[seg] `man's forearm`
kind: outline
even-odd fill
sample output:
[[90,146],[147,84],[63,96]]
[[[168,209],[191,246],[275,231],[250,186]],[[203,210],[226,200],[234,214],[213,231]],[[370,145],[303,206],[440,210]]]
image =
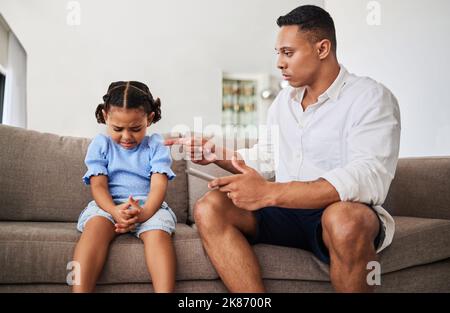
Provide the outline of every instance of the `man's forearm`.
[[272,202],[267,205],[269,206],[276,206],[286,208],[292,208],[313,209],[324,208],[333,203],[340,201],[339,195],[334,187],[329,182],[321,178],[317,180],[309,182],[302,182],[274,183],[270,183],[270,188],[269,188],[271,196],[270,198]]
[[226,170],[234,174],[238,174],[240,173],[232,164],[231,159],[233,155],[237,157],[239,159],[237,152],[230,150],[227,149],[223,147],[216,147],[215,155],[216,154],[218,159],[214,162],[217,165],[225,170]]

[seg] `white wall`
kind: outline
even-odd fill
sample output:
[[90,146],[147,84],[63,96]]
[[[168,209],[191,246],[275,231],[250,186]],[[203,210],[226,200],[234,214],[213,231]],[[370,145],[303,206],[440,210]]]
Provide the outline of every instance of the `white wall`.
[[0,66],[5,67],[7,63],[8,49],[8,34],[9,30],[6,24],[3,20],[3,18],[0,13]]
[[[161,97],[163,105],[163,119],[155,125],[156,131],[168,131],[176,124],[186,124],[192,128],[194,116],[203,116],[205,123],[218,123],[220,119],[220,71],[255,72],[267,72],[277,74],[273,49],[277,29],[276,18],[303,3],[323,5],[323,1],[203,0],[169,0],[165,1],[123,0],[81,0],[81,26],[68,26],[66,20],[69,12],[66,7],[68,0],[0,0],[0,11],[28,52],[28,128],[73,136],[93,136],[102,128],[95,123],[93,112],[110,81],[139,79],[148,83],[154,95]],[[340,60],[350,71],[376,79],[392,90],[399,100],[402,116],[401,156],[450,155],[450,101],[447,93],[449,80],[445,74],[450,73],[449,0],[378,0],[381,7],[381,26],[369,26],[366,21],[368,13],[366,0],[325,0],[325,6],[336,22],[338,41],[338,53]]]
[[369,26],[366,20],[368,14],[375,11],[367,9],[368,0],[325,0],[325,7],[334,18],[337,30],[338,54],[340,61],[351,71],[357,74],[371,77],[381,82],[395,94],[400,104],[402,120],[401,156],[450,155],[450,98],[448,94],[450,83],[448,76],[450,72],[450,1],[446,0],[425,1],[421,0],[379,0],[381,11],[380,26]]
[[157,1],[139,0],[79,0],[81,7],[81,25],[69,26],[66,21],[69,12],[66,7],[68,1],[56,0],[0,0],[0,11],[25,47],[28,55],[28,127],[36,130],[75,136],[94,136],[101,128],[96,122],[93,113],[109,83],[115,80],[142,80],[148,84],[153,94],[162,98],[162,120],[154,126],[156,131],[170,131],[173,126],[181,123],[192,127],[194,116],[204,116],[204,123],[220,123],[220,71],[237,72],[263,72],[276,73],[274,47],[277,30],[276,19],[304,2],[323,6],[323,0],[304,1],[292,0],[264,1],[260,0],[161,0]]

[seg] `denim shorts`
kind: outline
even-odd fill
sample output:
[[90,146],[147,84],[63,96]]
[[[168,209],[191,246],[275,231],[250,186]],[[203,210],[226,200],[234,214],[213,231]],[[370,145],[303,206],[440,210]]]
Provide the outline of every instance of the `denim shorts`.
[[[330,264],[330,257],[329,252],[322,238],[322,231],[321,218],[325,209],[291,209],[276,207],[266,207],[254,212],[257,222],[257,231],[254,237],[250,236],[246,237],[251,245],[261,243],[300,248],[311,252],[319,259],[326,264]],[[383,242],[385,235],[385,228],[377,212],[374,210],[378,217],[380,228],[377,236],[374,241],[374,246],[376,250]]]
[[[148,220],[142,223],[136,223],[136,228],[130,232],[139,238],[141,233],[151,230],[163,230],[171,235],[174,232],[177,221],[175,214],[165,202],[163,202],[159,210]],[[102,216],[109,220],[113,225],[115,222],[112,215],[100,208],[95,201],[91,201],[85,209],[80,214],[77,225],[77,229],[81,232],[83,232],[85,226],[89,219],[96,216]],[[136,196],[134,199],[139,201],[139,205],[143,206],[146,200],[146,197],[140,197]],[[118,204],[128,201],[128,199],[117,199],[113,201]]]

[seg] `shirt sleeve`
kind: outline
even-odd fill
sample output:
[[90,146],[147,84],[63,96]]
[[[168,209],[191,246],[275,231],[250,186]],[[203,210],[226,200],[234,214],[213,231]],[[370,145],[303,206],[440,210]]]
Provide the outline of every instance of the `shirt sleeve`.
[[279,97],[277,97],[269,108],[268,112],[266,125],[260,125],[258,131],[258,142],[251,148],[247,148],[236,150],[241,155],[247,166],[254,168],[257,171],[266,179],[272,179],[275,175],[275,171],[278,158],[278,148],[279,130],[278,126],[275,122],[276,107]]
[[150,161],[150,170],[149,177],[154,173],[162,173],[167,175],[169,180],[171,180],[176,177],[175,173],[172,171],[171,167],[172,163],[172,159],[170,153],[170,148],[164,145],[163,139],[161,135],[157,134],[154,134],[150,137],[149,144],[151,152]]
[[339,194],[341,201],[351,201],[365,203],[371,205],[382,205],[386,198],[391,182],[394,177],[398,159],[401,126],[400,119],[400,113],[397,101],[393,95],[381,84],[362,95],[354,104],[350,117],[351,125],[346,139],[348,146],[347,152],[348,162],[345,166],[328,171],[322,177],[332,184]]
[[83,177],[83,181],[86,185],[90,185],[90,177],[94,176],[103,175],[108,175],[107,167],[108,163],[107,157],[108,149],[108,142],[107,138],[103,135],[98,135],[94,137],[89,146],[87,152],[85,159],[85,163],[87,168],[87,171]]

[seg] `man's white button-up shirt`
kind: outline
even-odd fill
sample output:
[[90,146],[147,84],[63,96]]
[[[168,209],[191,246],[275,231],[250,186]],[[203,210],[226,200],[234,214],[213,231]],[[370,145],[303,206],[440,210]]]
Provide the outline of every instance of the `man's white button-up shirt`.
[[280,92],[268,110],[267,131],[261,133],[257,144],[250,149],[238,150],[248,165],[256,169],[267,178],[275,176],[277,182],[300,181],[311,181],[322,177],[334,186],[342,201],[351,201],[364,203],[373,207],[378,213],[385,227],[385,239],[378,251],[382,250],[391,243],[395,228],[394,220],[388,212],[382,208],[395,172],[398,159],[401,126],[399,107],[396,99],[388,89],[370,78],[360,77],[349,73],[342,65],[338,76],[330,87],[319,97],[317,102],[309,106],[304,111],[301,105],[305,89],[288,87]]

